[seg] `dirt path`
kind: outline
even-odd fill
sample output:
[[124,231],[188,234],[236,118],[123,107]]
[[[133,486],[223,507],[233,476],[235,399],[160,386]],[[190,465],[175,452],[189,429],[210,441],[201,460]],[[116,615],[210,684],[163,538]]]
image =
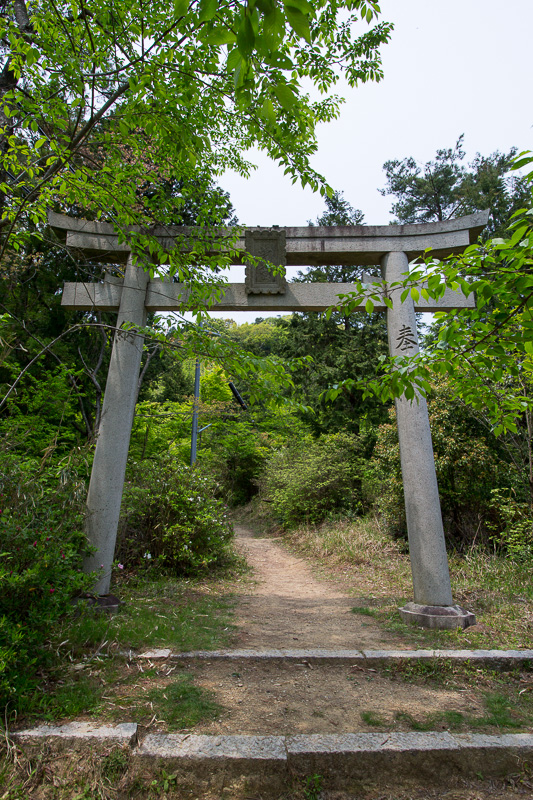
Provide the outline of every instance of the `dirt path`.
[[[482,709],[482,702],[476,692],[422,686],[404,682],[377,670],[356,665],[310,665],[303,657],[302,662],[251,662],[243,659],[230,662],[207,661],[189,664],[199,684],[210,691],[225,710],[217,721],[205,722],[195,727],[195,733],[217,733],[277,734],[351,732],[381,729],[409,729],[411,719],[424,720],[430,714],[466,711],[477,715]],[[236,526],[239,549],[253,569],[255,583],[248,593],[241,596],[236,610],[237,638],[234,646],[239,649],[391,649],[406,648],[405,643],[379,628],[375,621],[352,613],[354,599],[342,593],[330,582],[315,579],[307,561],[290,554],[276,539],[255,537],[246,527]]]
[[237,623],[239,630],[238,647],[257,649],[279,648],[378,649],[406,648],[405,643],[382,630],[374,620],[353,614],[351,610],[355,603],[354,598],[341,593],[333,584],[315,578],[307,562],[289,553],[273,538],[257,538],[249,529],[237,525],[238,548],[252,568],[256,586],[248,593],[242,596],[237,607]]

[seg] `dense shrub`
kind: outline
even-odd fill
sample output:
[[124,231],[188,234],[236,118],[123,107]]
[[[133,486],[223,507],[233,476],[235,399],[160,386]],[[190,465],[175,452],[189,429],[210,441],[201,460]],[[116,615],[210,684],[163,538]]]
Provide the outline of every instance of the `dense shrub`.
[[117,557],[126,567],[149,563],[173,575],[191,574],[222,563],[230,557],[228,545],[233,534],[223,503],[214,497],[214,483],[197,470],[184,465],[168,454],[155,460],[129,463],[122,505],[122,512],[117,549]]
[[210,473],[215,478],[226,501],[232,506],[246,504],[258,491],[257,482],[271,451],[267,434],[254,431],[250,423],[237,421],[230,425],[226,425],[222,430],[216,431],[210,440],[210,448],[202,453],[200,457],[203,470]]
[[288,441],[298,440],[307,434],[308,429],[296,416],[285,409],[280,409],[275,412],[264,409],[252,419],[250,413],[233,412],[233,418],[226,414],[226,419],[214,424],[205,434],[203,446],[199,454],[199,462],[203,471],[213,476],[218,484],[220,494],[230,506],[237,506],[247,503],[258,493],[260,479],[269,458],[276,451],[285,447]]
[[10,699],[14,702],[35,683],[37,670],[45,663],[48,656],[46,642],[54,623],[72,610],[72,596],[90,586],[92,578],[81,573],[81,561],[87,546],[82,526],[82,509],[85,496],[87,465],[79,453],[64,459],[58,463],[45,465],[37,459],[24,458],[5,449],[0,454],[0,685],[1,707]]
[[366,439],[346,432],[322,436],[315,440],[309,436],[301,438],[275,453],[268,461],[262,480],[263,498],[271,503],[276,515],[283,525],[290,527],[302,522],[316,523],[322,521],[328,514],[343,512],[359,513],[363,510],[362,495],[362,480],[369,448],[372,444]]
[[491,490],[491,506],[496,513],[496,524],[490,522],[487,527],[492,531],[491,539],[497,550],[501,550],[507,553],[516,561],[528,561],[533,560],[533,522],[531,506],[527,503],[517,501],[515,493],[510,490],[495,489]]

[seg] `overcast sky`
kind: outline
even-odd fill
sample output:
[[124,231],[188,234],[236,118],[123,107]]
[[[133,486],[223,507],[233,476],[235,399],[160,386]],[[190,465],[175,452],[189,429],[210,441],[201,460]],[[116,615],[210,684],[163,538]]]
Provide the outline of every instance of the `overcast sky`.
[[[452,147],[461,133],[465,134],[464,147],[470,160],[478,152],[487,155],[495,150],[506,151],[515,145],[520,150],[533,149],[533,62],[531,44],[533,25],[533,0],[381,0],[382,18],[396,25],[390,43],[382,48],[384,80],[337,92],[347,97],[339,119],[319,128],[319,149],[312,164],[351,204],[364,212],[366,224],[389,224],[391,197],[381,197],[378,191],[385,183],[382,165],[388,159],[412,156],[421,162],[429,160],[438,148]],[[271,162],[259,155],[255,160],[260,167],[248,181],[234,174],[226,174],[220,183],[229,192],[240,222],[249,225],[304,225],[323,211],[324,202],[321,196],[295,186]],[[239,314],[234,317],[240,321],[256,316]],[[242,280],[237,273],[230,280]]]

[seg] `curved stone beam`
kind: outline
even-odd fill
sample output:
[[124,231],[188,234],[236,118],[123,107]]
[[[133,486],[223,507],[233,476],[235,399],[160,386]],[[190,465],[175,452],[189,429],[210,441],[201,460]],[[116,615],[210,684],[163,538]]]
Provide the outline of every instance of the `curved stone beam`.
[[[409,261],[421,255],[430,247],[434,256],[440,258],[463,252],[465,248],[476,241],[488,220],[488,210],[448,221],[419,224],[378,226],[312,226],[279,228],[286,233],[287,266],[328,265],[341,264],[351,266],[379,264],[382,257],[388,252],[405,252]],[[67,245],[101,261],[126,262],[130,249],[127,243],[120,243],[116,231],[111,224],[72,218],[49,211],[48,222]],[[178,226],[158,227],[145,231],[157,237],[165,250],[177,246],[179,239],[186,250],[188,237],[211,240],[212,246],[205,248],[211,257],[222,252],[226,255],[231,248],[224,248],[224,240],[235,236],[235,229],[227,228],[214,229]],[[234,244],[234,252],[243,251],[243,257],[234,256],[231,263],[242,263],[245,250],[243,235]],[[128,230],[139,233],[139,229],[132,226]]]

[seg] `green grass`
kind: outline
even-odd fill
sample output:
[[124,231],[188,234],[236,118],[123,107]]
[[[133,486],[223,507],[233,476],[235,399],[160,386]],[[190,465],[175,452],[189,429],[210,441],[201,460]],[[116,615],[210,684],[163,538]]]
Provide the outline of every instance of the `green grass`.
[[[129,652],[164,646],[175,651],[208,650],[228,645],[233,632],[232,615],[234,600],[230,593],[210,585],[162,578],[130,580],[121,584],[119,593],[123,604],[116,616],[103,613],[82,605],[76,618],[66,619],[50,644],[50,665],[46,678],[38,688],[33,687],[21,697],[16,708],[12,708],[10,720],[38,719],[57,720],[101,713],[106,707],[105,697],[114,685],[118,690],[138,679],[140,673],[127,667]],[[200,691],[186,682],[191,680],[184,674],[170,691],[175,699],[181,690],[185,693],[177,705],[183,709],[187,692],[191,698]],[[156,698],[151,703],[161,709],[160,718],[171,707]],[[144,678],[150,677],[149,670],[144,669]],[[140,698],[144,701],[147,695],[145,691]],[[196,705],[201,708],[200,694]],[[159,677],[155,669],[151,677]],[[190,718],[195,718],[191,709]]]
[[468,730],[496,728],[498,730],[528,729],[533,721],[532,709],[525,709],[511,699],[506,694],[496,693],[486,693],[484,699],[485,708],[484,713],[477,715],[451,710],[428,714],[422,718],[417,719],[407,712],[398,711],[395,716],[395,721],[406,725],[412,730],[418,731],[451,730]]
[[385,722],[377,715],[372,711],[362,711],[360,714],[362,721],[366,724],[370,726],[377,727],[381,727],[385,725]]
[[160,578],[125,584],[121,593],[123,604],[117,614],[111,615],[84,608],[78,618],[68,622],[60,632],[61,640],[76,653],[99,646],[106,647],[112,642],[118,647],[136,650],[151,647],[168,647],[177,651],[208,650],[222,646],[230,640],[232,632],[231,612],[234,602],[230,595],[207,595],[196,592],[189,582]]
[[19,704],[18,712],[24,716],[50,721],[63,718],[75,717],[81,714],[90,713],[97,710],[101,701],[102,687],[100,682],[91,676],[66,673],[62,670],[57,670],[57,679],[24,695]]
[[180,676],[167,686],[155,689],[147,693],[146,697],[153,707],[153,713],[164,720],[170,731],[193,727],[201,721],[217,718],[222,709],[213,699],[210,693],[192,684],[192,675],[186,674]]
[[379,610],[378,612],[376,609],[360,606],[356,606],[351,609],[352,613],[353,613],[378,619],[380,618]]

